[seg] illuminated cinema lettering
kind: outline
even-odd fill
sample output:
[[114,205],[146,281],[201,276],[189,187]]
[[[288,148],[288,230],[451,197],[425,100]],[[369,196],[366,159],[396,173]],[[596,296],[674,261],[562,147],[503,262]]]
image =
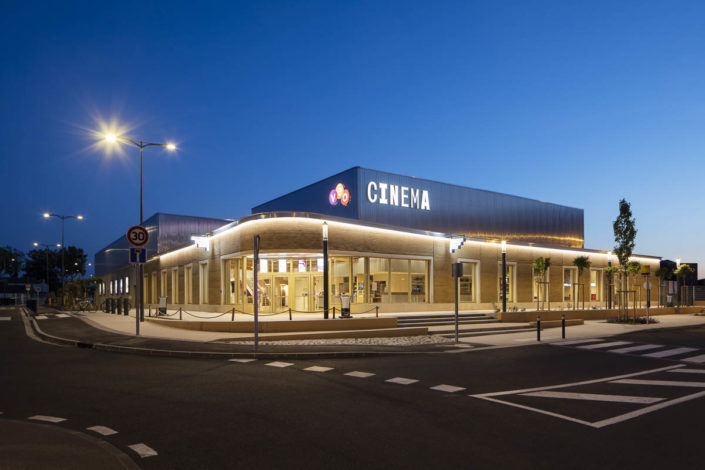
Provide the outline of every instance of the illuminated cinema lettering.
[[428,190],[423,190],[406,186],[396,185],[381,182],[369,181],[367,187],[367,200],[372,203],[430,211],[430,200]]

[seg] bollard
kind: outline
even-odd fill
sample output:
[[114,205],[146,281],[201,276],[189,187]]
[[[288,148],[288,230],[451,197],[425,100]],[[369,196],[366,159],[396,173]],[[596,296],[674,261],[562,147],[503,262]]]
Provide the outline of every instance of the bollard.
[[335,319],[335,305],[332,310],[333,310],[332,313],[332,318]]
[[565,315],[562,315],[562,338],[565,339]]
[[152,304],[148,305],[148,316],[151,317],[151,305]]
[[289,319],[291,322],[292,318],[292,310],[293,309],[289,308]]
[[540,315],[537,315],[537,341],[541,342],[541,324]]
[[236,309],[232,308],[232,312],[231,321],[234,321],[234,318],[235,310]]
[[116,299],[111,299],[111,314],[115,314],[116,312]]
[[104,302],[104,313],[110,313],[109,300],[107,297],[103,302]]
[[116,299],[117,309],[117,315],[122,315],[122,299],[118,299],[120,298]]
[[378,317],[379,311],[379,307],[377,306],[375,306],[376,313],[376,317]]
[[182,320],[182,308],[179,308],[179,320]]

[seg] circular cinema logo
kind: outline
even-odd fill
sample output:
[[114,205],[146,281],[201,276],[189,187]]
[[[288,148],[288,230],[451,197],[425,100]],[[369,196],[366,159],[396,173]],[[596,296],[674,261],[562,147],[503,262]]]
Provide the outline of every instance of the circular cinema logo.
[[338,200],[344,206],[348,205],[351,197],[348,189],[346,189],[342,183],[338,183],[334,189],[330,191],[329,196],[329,203],[334,206],[338,204]]

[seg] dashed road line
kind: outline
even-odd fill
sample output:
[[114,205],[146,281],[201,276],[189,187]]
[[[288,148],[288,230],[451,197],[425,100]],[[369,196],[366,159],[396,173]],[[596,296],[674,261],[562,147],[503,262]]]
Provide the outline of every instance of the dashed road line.
[[234,358],[228,360],[229,362],[248,363],[255,361],[257,360],[253,358]]
[[302,370],[313,372],[317,372],[321,373],[329,371],[334,369],[332,367],[316,366],[312,366],[304,369]]
[[28,419],[47,422],[56,423],[62,422],[67,420],[64,418],[57,417],[42,415],[35,415],[28,418]]
[[418,380],[417,379],[413,379],[401,377],[395,377],[384,381],[388,382],[403,385],[407,385],[409,384],[418,382]]
[[11,319],[11,317],[0,317],[0,321],[10,321]]
[[59,318],[69,318],[70,316],[71,315],[61,313],[59,314],[54,315]]
[[48,319],[48,317],[44,315],[38,315],[34,317],[36,318],[34,319],[41,320]]
[[453,393],[464,390],[466,389],[463,387],[459,387],[445,384],[441,384],[433,387],[430,387],[430,389],[449,393]]
[[633,352],[650,350],[664,347],[663,345],[653,344],[647,344],[645,345],[632,346],[628,347],[615,349],[613,349],[606,352],[624,354]]
[[589,339],[586,339],[574,340],[557,343],[555,344],[564,345],[573,345],[586,343],[593,342],[604,341],[604,339],[598,338],[593,338]]
[[586,345],[582,346],[578,346],[578,348],[585,349],[595,349],[613,347],[625,345],[630,344],[632,344],[632,342],[626,341],[613,341],[615,342],[602,343]]
[[272,367],[283,368],[288,367],[293,365],[293,363],[282,362],[278,361],[274,361],[274,362],[267,363],[264,365]]
[[705,374],[705,369],[696,369],[681,368],[677,369],[670,370],[667,372],[684,373],[701,374]]
[[672,349],[645,354],[643,355],[644,357],[661,358],[670,357],[676,355],[683,354],[699,350],[697,348],[683,347]]
[[579,400],[626,403],[646,404],[650,404],[665,400],[665,398],[655,397],[642,397],[636,396],[614,395],[583,393],[562,392],[554,391],[540,391],[521,394],[523,396]]
[[701,355],[700,355],[692,357],[681,359],[683,362],[687,362],[697,364],[701,364],[705,363],[705,354]]
[[89,427],[85,429],[95,432],[104,436],[107,436],[117,434],[118,432],[108,427],[100,425]]
[[144,458],[159,455],[156,451],[150,447],[142,443],[130,445],[128,447],[138,454],[142,458]]
[[351,372],[346,373],[343,375],[359,378],[366,378],[376,375],[373,373],[361,371],[353,371]]
[[658,380],[650,380],[628,379],[624,379],[620,380],[611,381],[610,383],[626,384],[635,385],[648,385],[661,386],[684,387],[705,388],[705,382],[676,381]]

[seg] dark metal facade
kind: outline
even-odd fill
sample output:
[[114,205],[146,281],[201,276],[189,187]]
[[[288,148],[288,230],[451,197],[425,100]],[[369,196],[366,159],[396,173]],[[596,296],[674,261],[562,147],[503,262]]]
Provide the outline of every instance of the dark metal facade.
[[[143,226],[148,230],[150,238],[146,247],[148,256],[166,252],[191,244],[191,236],[208,233],[232,221],[225,219],[218,219],[158,213],[145,220]],[[99,276],[128,264],[129,250],[130,246],[125,236],[123,235],[95,255],[95,274]]]
[[[301,211],[318,213],[390,226],[405,227],[434,232],[457,234],[478,238],[579,248],[584,247],[584,212],[580,209],[499,193],[437,182],[358,167],[355,167],[253,208],[252,213],[283,211]],[[329,201],[330,193],[341,182],[351,195],[348,205],[344,205],[338,200],[334,206]]]

